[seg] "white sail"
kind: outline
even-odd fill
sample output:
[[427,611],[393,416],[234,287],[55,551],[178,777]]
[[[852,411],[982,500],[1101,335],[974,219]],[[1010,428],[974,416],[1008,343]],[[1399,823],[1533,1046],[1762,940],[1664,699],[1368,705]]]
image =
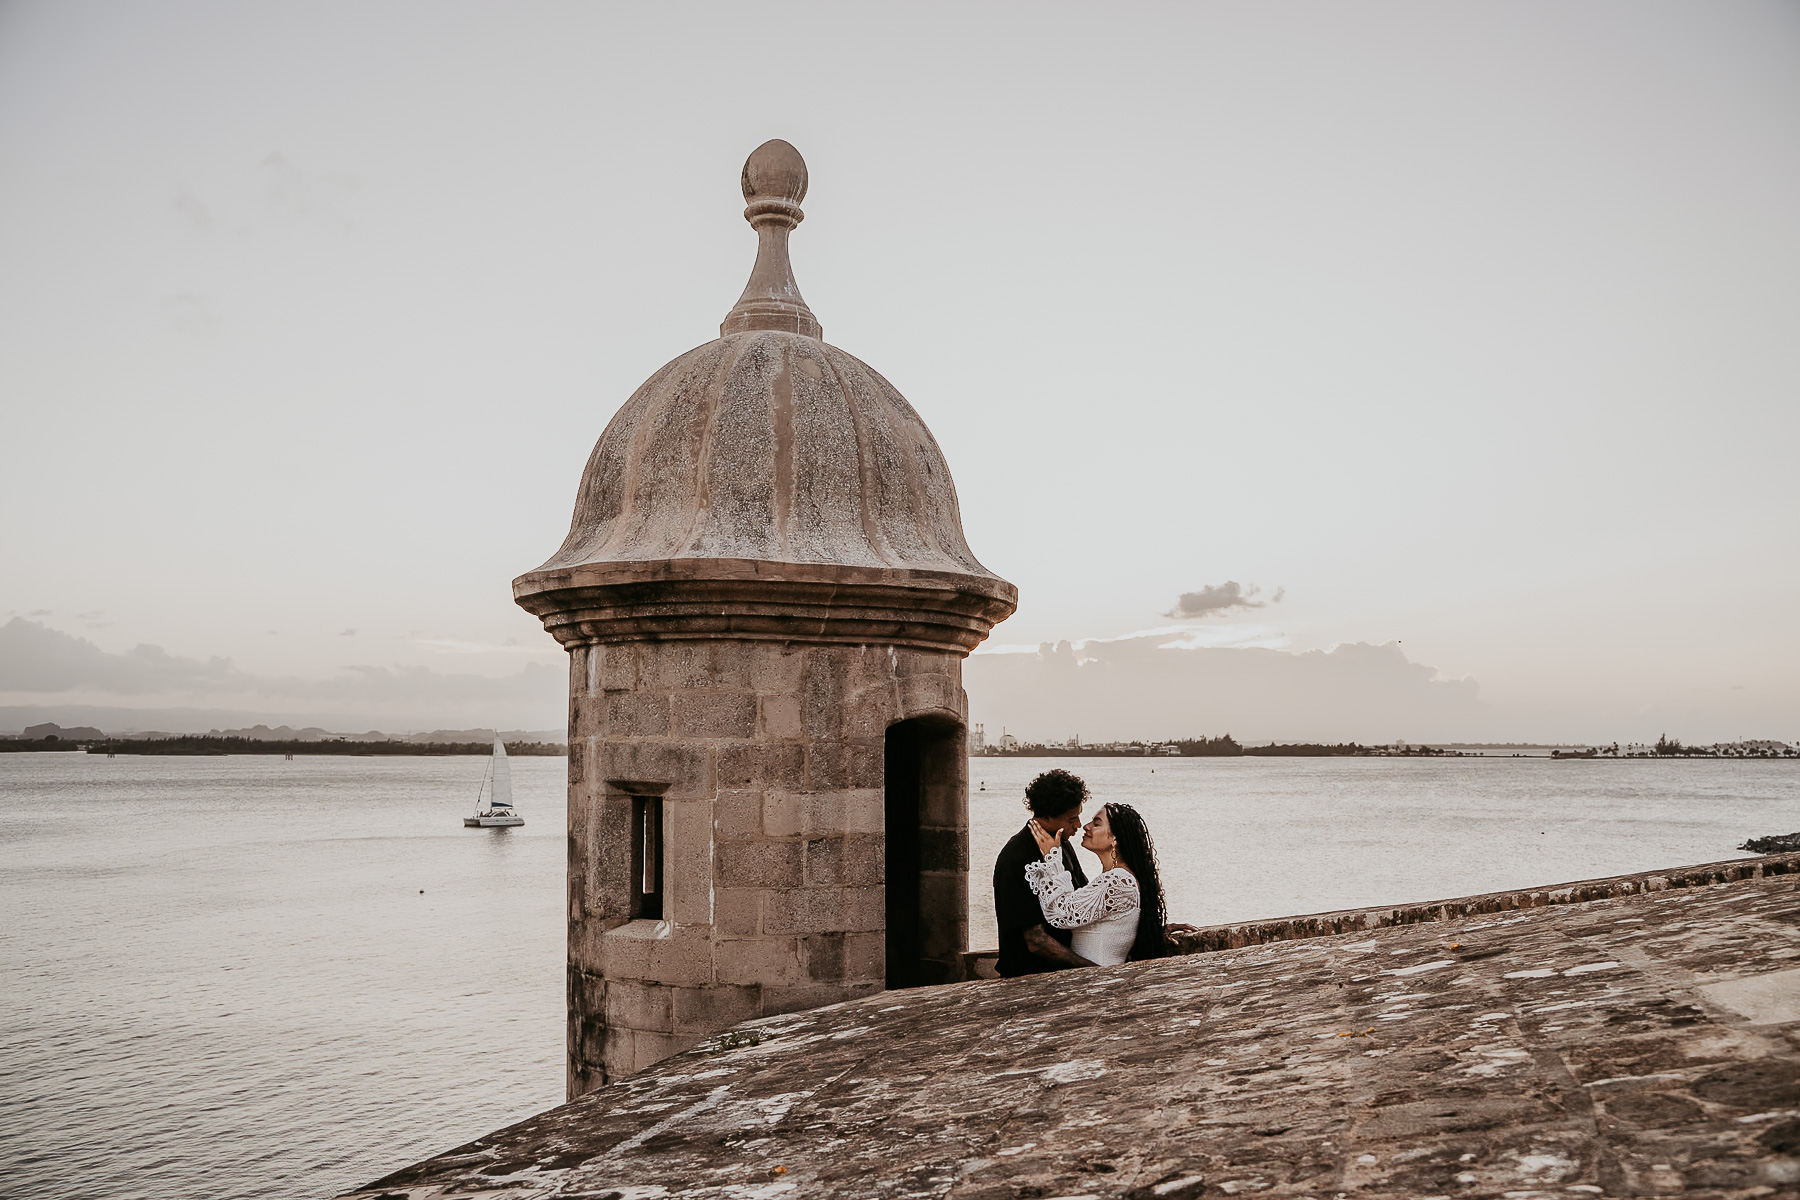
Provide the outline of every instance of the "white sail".
[[491,798],[491,808],[511,808],[512,798],[509,762],[504,745],[497,735],[493,747]]

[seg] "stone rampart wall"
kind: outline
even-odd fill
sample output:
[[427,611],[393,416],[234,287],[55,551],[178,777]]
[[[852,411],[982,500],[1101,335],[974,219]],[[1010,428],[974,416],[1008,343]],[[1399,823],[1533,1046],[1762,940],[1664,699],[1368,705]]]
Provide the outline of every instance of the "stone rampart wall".
[[1800,854],[1782,854],[1574,882],[1533,889],[1497,892],[1410,905],[1364,908],[1252,922],[1210,926],[1176,936],[1183,953],[1204,953],[1261,944],[1429,922],[1451,921],[1477,915],[1568,904],[1680,888],[1698,887],[1772,875],[1800,873]]
[[[1263,944],[1429,922],[1451,921],[1477,915],[1560,905],[1784,874],[1800,874],[1800,853],[1787,853],[1560,884],[1540,888],[1498,892],[1410,905],[1362,908],[1258,921],[1208,926],[1176,936],[1176,944],[1183,954],[1202,954]],[[996,979],[995,950],[979,950],[964,955],[964,977],[971,979]]]
[[1409,923],[1092,970],[1056,972],[998,983],[913,989],[759,1022],[599,1092],[385,1177],[353,1193],[362,1200],[441,1197],[772,1196],[857,1200],[918,1194],[980,1200],[1081,1196],[1102,1200],[1207,1200],[1223,1196],[1401,1198],[1642,1196],[1795,1197],[1800,1172],[1800,855],[1633,876],[1646,885],[1580,904],[1571,889],[1545,889],[1521,911]]

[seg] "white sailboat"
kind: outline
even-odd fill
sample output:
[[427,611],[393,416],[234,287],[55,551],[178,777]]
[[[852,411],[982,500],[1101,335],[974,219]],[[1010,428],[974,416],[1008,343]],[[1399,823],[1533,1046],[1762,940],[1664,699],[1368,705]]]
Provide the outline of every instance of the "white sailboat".
[[[477,814],[463,818],[466,827],[502,827],[521,826],[525,823],[512,806],[509,760],[503,742],[496,735],[489,773],[484,778],[482,789],[478,795]],[[482,808],[480,798],[485,793],[489,799],[486,808]]]

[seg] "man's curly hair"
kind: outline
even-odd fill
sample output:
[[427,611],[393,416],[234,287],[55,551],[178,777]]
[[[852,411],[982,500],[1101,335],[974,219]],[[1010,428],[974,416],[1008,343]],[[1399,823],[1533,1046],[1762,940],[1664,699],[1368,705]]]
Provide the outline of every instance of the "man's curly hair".
[[1035,817],[1056,817],[1080,806],[1089,798],[1088,788],[1083,779],[1059,768],[1046,771],[1035,777],[1025,789],[1025,803]]

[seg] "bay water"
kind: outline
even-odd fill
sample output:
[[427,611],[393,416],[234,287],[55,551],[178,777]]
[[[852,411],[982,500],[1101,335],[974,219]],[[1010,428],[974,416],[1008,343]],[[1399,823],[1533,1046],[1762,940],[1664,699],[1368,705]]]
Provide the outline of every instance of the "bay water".
[[[0,978],[7,1020],[0,1029],[0,1195],[11,1197],[322,1198],[561,1102],[563,1091],[565,761],[515,757],[512,776],[523,829],[464,829],[487,763],[484,758],[234,757],[178,758],[0,754]],[[1158,845],[1172,919],[1204,924],[1438,898],[1738,857],[1743,838],[1800,829],[1800,764],[1792,761],[1554,761],[1546,759],[1058,759],[971,759],[971,945],[994,944],[989,874],[997,850],[1023,823],[1022,786],[1040,770],[1059,765],[1087,778],[1096,800],[1129,801],[1145,813]]]

